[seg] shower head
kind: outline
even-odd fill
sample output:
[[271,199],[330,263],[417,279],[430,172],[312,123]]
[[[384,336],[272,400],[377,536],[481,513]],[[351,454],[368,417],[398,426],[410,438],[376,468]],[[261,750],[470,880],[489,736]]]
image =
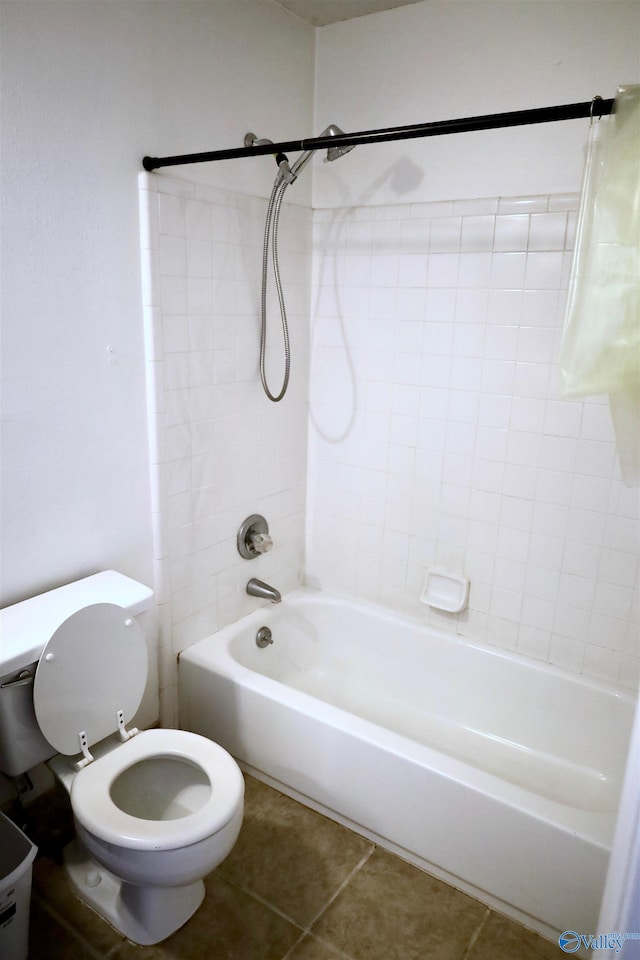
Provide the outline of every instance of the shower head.
[[[331,162],[343,156],[355,148],[355,143],[354,145],[342,146],[333,146],[328,148],[325,162]],[[335,124],[330,124],[320,136],[333,136],[344,135],[344,131]]]
[[[293,182],[312,157],[314,150],[307,150],[297,159],[291,167],[290,172],[291,179],[288,182]],[[338,146],[334,147],[328,147],[325,162],[333,161],[344,155],[354,148],[354,146]],[[322,137],[343,135],[345,133],[335,124],[331,124],[319,135]]]

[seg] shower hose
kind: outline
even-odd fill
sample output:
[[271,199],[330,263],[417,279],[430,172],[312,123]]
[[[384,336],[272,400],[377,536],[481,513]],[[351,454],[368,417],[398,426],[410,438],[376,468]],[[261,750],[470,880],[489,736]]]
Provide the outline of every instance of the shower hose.
[[[280,209],[284,193],[288,185],[286,180],[277,180],[272,190],[267,209],[263,248],[261,302],[260,372],[261,382],[266,395],[272,402],[279,402],[284,397],[288,387],[290,371],[290,345],[285,303],[280,274],[277,241]],[[267,324],[267,280],[270,239],[274,275],[281,316],[285,361],[285,366],[282,387],[277,395],[271,392],[267,380],[265,365]]]

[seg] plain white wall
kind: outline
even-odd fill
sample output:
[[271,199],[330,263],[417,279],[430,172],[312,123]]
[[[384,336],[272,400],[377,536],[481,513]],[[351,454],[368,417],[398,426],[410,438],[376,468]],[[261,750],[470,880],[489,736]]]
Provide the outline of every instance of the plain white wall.
[[[247,129],[276,140],[299,136],[312,128],[314,29],[267,0],[192,2],[59,2],[1,3],[3,189],[2,194],[2,506],[0,603],[5,605],[58,584],[111,566],[150,584],[152,564],[140,274],[137,178],[143,154],[166,155],[240,145]],[[273,160],[188,166],[186,176],[264,196],[273,181]],[[300,184],[299,203],[308,198],[309,184]]]
[[[640,70],[640,4],[636,2],[576,2],[564,0],[525,2],[466,0],[432,0],[317,29],[316,128],[335,121],[347,132],[421,123],[590,100],[595,94],[613,98],[617,84],[638,82]],[[579,189],[588,121],[573,121],[362,146],[340,162],[314,165],[314,207],[325,207],[557,193]]]

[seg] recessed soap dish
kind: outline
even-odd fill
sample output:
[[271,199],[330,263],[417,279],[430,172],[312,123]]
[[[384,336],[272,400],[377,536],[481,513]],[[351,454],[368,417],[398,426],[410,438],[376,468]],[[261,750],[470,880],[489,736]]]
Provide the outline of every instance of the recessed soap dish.
[[435,609],[453,613],[460,612],[467,607],[469,591],[469,579],[455,575],[443,569],[433,568],[428,570],[423,591],[420,597],[420,601]]

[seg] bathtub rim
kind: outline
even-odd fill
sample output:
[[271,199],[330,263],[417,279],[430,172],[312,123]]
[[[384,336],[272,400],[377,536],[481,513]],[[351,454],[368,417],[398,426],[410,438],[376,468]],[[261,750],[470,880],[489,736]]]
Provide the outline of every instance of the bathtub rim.
[[[495,646],[478,638],[464,636],[423,621],[416,615],[393,610],[371,601],[324,590],[313,586],[303,585],[282,596],[282,603],[291,602],[295,606],[322,598],[322,602],[333,606],[346,605],[352,608],[363,608],[378,619],[398,623],[409,623],[412,627],[433,633],[437,639],[453,643],[460,649],[469,647],[513,664],[522,665],[537,672],[566,680],[578,686],[614,696],[633,710],[640,699],[640,687],[637,692],[612,682],[577,673],[564,667],[541,660],[530,655]],[[282,609],[281,604],[273,605],[265,603],[256,609],[178,652],[178,659],[194,646],[214,637],[227,637],[241,624],[247,624],[254,619],[277,615]]]

